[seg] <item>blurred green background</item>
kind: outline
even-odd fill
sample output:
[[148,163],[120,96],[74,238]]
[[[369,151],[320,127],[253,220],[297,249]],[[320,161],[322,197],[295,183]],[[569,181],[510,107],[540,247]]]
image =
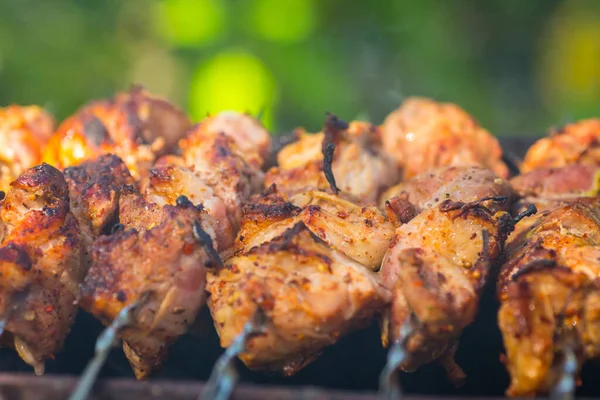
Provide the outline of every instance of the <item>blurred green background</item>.
[[0,0],[0,105],[37,103],[49,108],[60,120],[90,99],[107,96],[136,82],[184,107],[196,121],[208,113],[231,108],[263,115],[263,122],[277,134],[301,125],[316,132],[328,110],[346,119],[362,118],[378,123],[408,95],[423,95],[460,104],[493,133],[540,135],[550,126],[600,114],[600,0],[511,0],[487,1],[465,0],[373,1],[305,0]]

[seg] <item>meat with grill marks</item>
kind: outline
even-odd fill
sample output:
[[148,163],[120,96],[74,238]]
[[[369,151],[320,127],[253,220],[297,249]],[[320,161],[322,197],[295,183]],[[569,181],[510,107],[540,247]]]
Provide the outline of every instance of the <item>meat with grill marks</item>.
[[[251,339],[247,351],[239,357],[249,368],[291,376],[314,360],[326,346],[336,343],[339,337],[367,325],[390,299],[390,292],[382,286],[378,275],[355,259],[364,256],[339,243],[340,229],[347,233],[353,224],[357,232],[350,235],[357,241],[368,235],[369,223],[358,218],[361,211],[345,202],[309,195],[294,205],[272,187],[268,192],[255,198],[245,206],[241,230],[234,246],[236,252],[223,267],[210,271],[207,278],[208,304],[223,347],[229,346],[260,306],[268,320],[266,334]],[[381,250],[367,250],[369,260],[378,265],[377,255]],[[387,243],[365,241],[360,244],[387,247]],[[386,222],[373,218],[375,225],[386,226]],[[340,219],[330,225],[324,222],[336,218]],[[311,215],[311,208],[320,211]]]
[[156,158],[173,150],[190,125],[188,119],[179,109],[162,99],[153,96],[139,86],[135,86],[130,91],[118,93],[110,99],[94,101],[87,104],[62,123],[45,148],[43,160],[61,169],[94,159],[102,154],[112,153],[120,157],[125,163],[136,180],[145,175],[154,162]]
[[69,167],[64,170],[64,176],[69,186],[70,202],[71,210],[77,219],[81,235],[81,251],[82,267],[87,271],[91,263],[91,247],[94,240],[102,234],[109,233],[111,228],[118,222],[119,200],[121,188],[125,185],[135,184],[134,180],[126,166],[120,158],[112,154],[104,154],[93,160],[84,162],[76,166]]
[[[423,188],[422,192],[410,192],[405,202],[414,209],[413,214],[401,222],[395,232],[395,236],[382,265],[383,284],[394,294],[391,306],[386,310],[382,323],[382,339],[384,344],[401,339],[403,328],[409,326],[412,332],[406,342],[408,357],[401,365],[401,370],[412,371],[426,363],[437,360],[447,369],[451,379],[458,381],[465,377],[454,361],[454,352],[463,329],[473,321],[477,312],[482,289],[492,268],[500,256],[504,243],[514,224],[513,218],[507,212],[512,190],[503,180],[495,181],[494,174],[481,169],[463,168],[461,175],[452,169],[442,169],[435,173],[414,177],[416,185]],[[445,196],[441,197],[435,187],[447,185],[446,179],[455,174],[454,182],[473,182],[473,185],[456,185],[455,189],[450,189],[451,183],[443,191]],[[434,198],[426,198],[426,193],[430,193]],[[388,207],[388,213],[393,214],[394,210]],[[417,205],[411,205],[410,200],[416,201]],[[408,181],[406,187],[414,186]],[[473,201],[473,196],[480,198]]]
[[0,190],[7,191],[10,187],[10,183],[16,179],[29,168],[41,163],[42,149],[54,131],[54,118],[45,110],[36,106],[27,106],[11,105],[0,109]]
[[147,202],[133,186],[124,186],[119,200],[119,217],[124,229],[99,237],[92,247],[92,266],[82,286],[82,307],[108,325],[126,305],[137,304],[132,323],[120,332],[124,351],[138,379],[144,378],[160,367],[166,356],[170,345],[181,335],[185,333],[205,301],[204,285],[207,268],[214,268],[221,263],[213,242],[215,235],[213,218],[194,205],[186,197],[180,197],[176,205],[161,206]]
[[299,140],[286,146],[277,155],[278,166],[269,170],[265,180],[265,188],[275,183],[279,190],[289,196],[315,190],[333,193],[361,205],[374,204],[381,192],[400,180],[401,173],[391,156],[383,151],[379,129],[369,123],[356,121],[347,124],[331,114],[327,115],[322,133],[308,134],[299,130]]
[[509,170],[502,160],[502,149],[497,139],[477,123],[471,116],[458,106],[450,103],[439,103],[426,98],[414,97],[406,100],[399,108],[388,115],[382,126],[382,138],[384,149],[394,156],[399,165],[403,166],[404,180],[434,168],[446,166],[480,166],[490,169],[501,178],[508,178]]
[[7,323],[0,341],[3,345],[14,347],[22,359],[34,368],[37,374],[43,374],[45,361],[61,349],[75,319],[77,308],[75,301],[79,294],[79,285],[86,273],[79,263],[79,233],[76,219],[69,209],[69,196],[67,184],[58,170],[46,164],[41,164],[26,171],[14,181],[1,204],[0,215],[1,219],[0,228],[1,243],[0,248],[0,315]]
[[512,236],[505,250],[506,262],[502,269],[498,282],[498,291],[500,300],[499,323],[506,350],[506,365],[512,381],[506,394],[513,396],[533,395],[547,393],[556,385],[563,374],[565,357],[568,353],[574,354],[578,370],[586,360],[600,357],[600,201],[596,196],[568,201],[542,212],[517,234]]
[[575,164],[600,165],[600,119],[589,119],[569,124],[558,130],[551,131],[549,136],[539,140],[529,148],[520,168],[523,173],[529,172],[537,169],[550,168],[557,168]]
[[[253,135],[248,123],[240,122],[237,125],[230,115],[222,121],[206,121],[193,127],[180,144],[182,156],[167,156],[160,159],[141,184],[141,191],[149,201],[162,205],[167,204],[174,204],[179,196],[185,196],[196,205],[201,205],[216,221],[216,230],[219,252],[227,251],[231,246],[240,226],[242,206],[252,194],[260,190],[265,175],[260,169],[263,162],[262,157],[256,152],[242,150],[237,144],[235,137],[239,140],[246,135]],[[217,132],[211,130],[220,125],[229,129],[227,134],[221,131]],[[234,130],[239,125],[248,131],[240,133]],[[262,136],[260,130],[254,136]],[[251,118],[241,115],[241,119]]]

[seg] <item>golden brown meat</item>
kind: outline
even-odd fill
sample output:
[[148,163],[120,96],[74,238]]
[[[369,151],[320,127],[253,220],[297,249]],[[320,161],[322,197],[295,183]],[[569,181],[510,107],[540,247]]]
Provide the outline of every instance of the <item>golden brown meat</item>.
[[268,171],[265,180],[265,188],[275,183],[279,190],[289,196],[313,190],[337,193],[341,196],[358,204],[374,204],[381,192],[400,180],[401,174],[393,159],[383,151],[379,130],[369,123],[356,121],[347,124],[329,113],[322,132],[315,134],[299,133],[299,140],[283,148],[277,155],[278,166]]
[[540,213],[526,229],[513,236],[506,247],[506,263],[503,267],[498,282],[498,290],[501,303],[499,314],[499,323],[507,353],[506,364],[512,380],[507,395],[522,396],[546,393],[555,386],[561,375],[566,351],[574,352],[579,368],[587,359],[600,357],[600,201],[596,197],[571,201],[551,210]]
[[117,93],[112,99],[95,101],[84,106],[60,125],[57,132],[51,138],[45,150],[43,160],[61,169],[74,165],[86,160],[91,160],[102,154],[109,153],[115,154],[123,160],[135,178],[143,177],[157,157],[171,151],[190,126],[189,121],[183,113],[171,104],[148,93],[137,85],[127,92]]
[[[292,375],[315,359],[325,347],[336,342],[339,337],[368,324],[374,316],[390,300],[390,293],[381,285],[378,274],[344,254],[348,247],[334,249],[316,235],[310,226],[305,223],[302,209],[288,202],[279,194],[271,190],[264,198],[255,200],[245,207],[245,214],[235,256],[227,260],[225,267],[209,272],[207,279],[207,290],[210,294],[208,304],[223,347],[230,345],[259,307],[263,308],[268,320],[266,335],[251,339],[248,350],[239,357],[252,369]],[[333,204],[327,204],[316,198],[324,212],[315,214],[314,219],[332,218]],[[335,226],[325,232],[327,240],[336,241]],[[343,203],[338,203],[338,210],[343,213]],[[356,229],[360,229],[366,223],[361,220]],[[348,215],[358,212],[350,208]],[[305,211],[315,206],[307,205]]]
[[[408,358],[401,366],[402,370],[411,371],[428,362],[440,360],[453,379],[461,379],[462,371],[454,364],[453,357],[457,342],[464,328],[474,320],[482,290],[491,268],[499,257],[506,238],[514,226],[513,218],[506,212],[512,192],[511,187],[502,181],[491,185],[488,180],[476,178],[483,187],[473,186],[470,190],[482,198],[473,202],[471,192],[457,188],[442,199],[435,190],[428,190],[434,198],[417,200],[429,206],[403,222],[396,230],[394,239],[382,265],[383,283],[393,292],[393,299],[390,307],[385,314],[382,326],[382,338],[385,345],[400,338],[403,327],[407,324],[413,328],[407,343]],[[475,176],[476,171],[466,168],[462,177],[456,179],[463,183],[463,177]],[[444,180],[433,174],[430,182],[445,185]],[[415,180],[423,183],[423,187],[428,187],[425,177],[419,177]],[[440,176],[448,175],[448,171],[440,170]],[[491,200],[481,201],[490,197],[496,197]],[[492,208],[491,202],[498,202]]]
[[97,239],[93,246],[93,264],[82,286],[82,307],[97,317],[105,324],[109,324],[125,306],[137,302],[134,321],[120,333],[125,353],[138,379],[142,379],[161,366],[170,345],[185,332],[206,300],[204,290],[206,270],[220,264],[220,260],[213,245],[214,233],[214,221],[185,198],[180,198],[176,206],[166,205],[161,207],[147,202],[132,186],[126,186],[122,189],[119,205],[119,217],[125,229]]
[[467,113],[455,104],[441,103],[425,98],[414,97],[406,100],[399,108],[388,115],[382,126],[382,137],[384,149],[394,156],[396,160],[403,168],[405,179],[428,171],[433,168],[445,166],[479,166],[491,169],[501,178],[507,178],[510,172],[502,160],[502,150],[497,139],[484,129]]
[[[415,176],[389,189],[380,197],[380,209],[390,209],[390,201],[395,197],[401,198],[416,206],[419,211],[424,208],[429,208],[451,197],[455,201],[461,201],[466,203],[473,202],[485,197],[504,196],[511,194],[510,184],[496,175],[490,170],[482,167],[464,166],[450,166],[437,168]],[[493,209],[498,204],[492,202],[486,205]],[[507,201],[513,200],[509,198]]]
[[561,167],[576,163],[583,164],[600,165],[600,119],[588,119],[567,125],[558,131],[554,131],[547,137],[539,140],[533,145],[529,149],[520,168],[523,173],[542,168]]
[[257,153],[243,152],[237,145],[233,138],[223,133],[213,133],[204,129],[198,124],[179,143],[185,165],[200,175],[206,183],[225,204],[227,208],[227,214],[235,233],[239,228],[242,204],[248,199],[250,195],[259,191],[262,187],[264,174],[260,169],[263,161]]
[[12,183],[0,209],[2,242],[0,248],[0,317],[8,321],[2,339],[2,344],[14,347],[24,361],[33,366],[37,374],[43,374],[45,361],[61,349],[74,321],[77,310],[75,301],[79,293],[78,285],[83,279],[85,272],[79,265],[79,234],[76,219],[69,210],[68,185],[59,171],[45,163],[28,170]]
[[48,141],[54,130],[54,120],[52,116],[40,107],[11,105],[0,109],[0,190],[6,191],[10,188],[10,183],[29,168],[41,162],[42,150]]
[[241,154],[254,157],[259,156],[261,165],[269,155],[271,150],[271,137],[268,131],[255,119],[252,116],[233,111],[224,111],[212,116],[208,117],[201,121],[197,127],[198,130],[208,134],[217,135],[222,133],[232,138],[235,142]]
[[122,160],[117,156],[110,154],[100,155],[96,160],[84,162],[77,166],[69,167],[64,170],[64,176],[69,187],[70,201],[71,210],[77,219],[81,235],[81,250],[82,268],[87,271],[91,263],[91,247],[94,240],[102,234],[109,233],[111,228],[118,222],[118,210],[120,191],[124,185],[133,184],[134,180]]

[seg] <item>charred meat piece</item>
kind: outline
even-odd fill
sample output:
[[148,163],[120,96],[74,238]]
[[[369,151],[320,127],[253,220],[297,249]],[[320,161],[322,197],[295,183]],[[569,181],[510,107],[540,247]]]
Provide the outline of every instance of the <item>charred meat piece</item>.
[[273,187],[272,191],[265,196],[257,196],[244,206],[244,221],[235,245],[236,252],[259,246],[281,235],[291,224],[302,222],[306,228],[332,248],[368,268],[378,270],[394,233],[394,227],[375,206],[361,207],[328,193],[313,191],[297,195],[288,200]]
[[553,209],[540,213],[527,228],[512,236],[505,250],[506,262],[502,269],[498,282],[498,290],[501,303],[499,314],[499,323],[507,353],[506,364],[512,380],[507,394],[513,396],[535,395],[548,392],[556,385],[562,374],[565,355],[570,352],[575,355],[578,369],[587,359],[600,357],[600,203],[597,197],[566,202]]
[[71,210],[77,219],[81,235],[81,246],[82,268],[87,270],[91,264],[91,247],[94,240],[103,233],[109,233],[111,228],[118,222],[119,199],[121,188],[125,185],[133,184],[134,180],[126,166],[120,158],[112,154],[100,155],[96,160],[83,162],[77,166],[69,167],[64,170],[64,175],[69,187]]
[[278,166],[269,170],[265,179],[265,187],[276,184],[279,190],[289,196],[313,190],[325,191],[339,195],[358,204],[370,204],[375,203],[382,191],[400,180],[401,174],[393,159],[382,148],[380,133],[376,127],[368,123],[355,121],[347,124],[329,113],[322,132],[315,134],[308,134],[303,131],[298,132],[299,140],[284,147],[278,154]]
[[445,166],[479,166],[491,169],[501,178],[508,178],[509,170],[502,160],[502,150],[497,139],[484,129],[467,113],[456,105],[448,103],[439,103],[426,98],[413,97],[407,100],[396,110],[387,116],[382,126],[382,138],[385,150],[389,152],[403,168],[405,179],[428,171],[433,168]]
[[260,123],[250,115],[232,111],[223,111],[214,116],[210,116],[201,121],[196,129],[210,135],[224,134],[232,138],[236,144],[240,152],[248,159],[257,159],[260,167],[270,154],[271,148],[271,137],[269,133]]
[[[480,183],[490,190],[487,194],[475,185],[471,190],[484,198],[469,202],[471,195],[466,191],[456,191],[457,196],[467,201],[456,200],[449,198],[439,202],[421,199],[422,204],[431,203],[435,205],[423,209],[402,223],[396,230],[394,239],[382,265],[383,282],[393,294],[392,306],[384,313],[382,339],[385,345],[400,338],[403,327],[408,323],[412,330],[407,342],[408,360],[401,365],[402,370],[411,371],[428,362],[439,360],[449,372],[451,379],[458,380],[462,378],[462,372],[453,361],[454,352],[463,329],[474,320],[482,290],[492,267],[499,257],[508,234],[512,231],[515,222],[507,211],[510,204],[506,201],[512,194],[510,187],[504,183],[499,182],[494,186],[484,179]],[[465,176],[472,176],[474,171],[466,169]],[[431,176],[432,182],[443,183],[435,176]],[[498,202],[494,207],[485,207],[492,202]]]
[[185,165],[201,176],[204,181],[225,204],[227,209],[227,214],[234,231],[238,231],[241,218],[241,211],[242,205],[252,194],[261,190],[264,178],[264,174],[260,169],[263,160],[255,154],[242,152],[233,138],[223,133],[213,133],[202,128],[202,125],[196,125],[180,143],[180,147]]
[[267,320],[266,334],[250,339],[248,350],[239,357],[249,368],[290,376],[314,360],[326,346],[336,343],[339,337],[369,324],[373,317],[389,300],[390,294],[381,284],[378,276],[367,268],[332,248],[312,233],[303,222],[292,218],[284,231],[279,235],[227,260],[225,267],[209,272],[207,279],[207,290],[210,294],[208,304],[223,347],[229,346],[259,307],[265,312]]
[[187,167],[173,163],[170,156],[164,163],[160,163],[150,170],[148,177],[141,182],[141,191],[147,200],[160,206],[167,204],[174,205],[184,196],[195,205],[200,206],[215,219],[216,240],[220,253],[230,248],[237,232],[234,228],[234,224],[239,225],[239,220],[234,219],[238,213],[230,216],[225,203],[206,182],[201,173]]
[[138,379],[142,379],[161,366],[169,347],[178,337],[186,332],[205,300],[204,288],[206,269],[215,267],[221,263],[212,242],[215,236],[213,219],[199,210],[189,201],[180,200],[176,206],[167,205],[161,206],[149,203],[131,186],[124,186],[119,203],[120,221],[124,228],[106,236],[98,237],[93,246],[93,264],[82,286],[82,307],[108,325],[125,306],[137,302],[134,322],[120,333],[125,353]]
[[79,235],[76,218],[69,210],[69,197],[67,184],[58,169],[45,164],[28,169],[13,183],[1,205],[0,213],[2,230],[0,250],[0,316],[8,322],[1,340],[3,345],[14,347],[24,361],[33,366],[37,374],[43,374],[45,361],[61,349],[74,321],[77,310],[75,302],[79,294],[78,285],[83,279],[85,272],[79,263]]
[[37,106],[24,106],[12,105],[0,109],[0,190],[7,191],[10,187],[10,183],[29,168],[41,162],[42,150],[54,131],[54,119],[49,113]]
[[[496,175],[490,170],[482,167],[464,166],[450,166],[437,168],[415,176],[389,189],[380,198],[380,208],[388,210],[400,199],[406,200],[419,210],[432,207],[448,199],[470,203],[486,197],[505,196],[512,192],[509,183]],[[499,210],[498,206],[506,208],[506,204],[490,201],[484,204],[493,210]],[[507,204],[512,199],[508,198]]]
[[569,124],[557,131],[552,131],[548,137],[539,140],[533,145],[529,149],[521,166],[521,172],[525,173],[536,169],[545,168],[553,168],[566,166],[572,164],[583,164],[600,165],[600,119],[587,119],[575,123]]
[[127,92],[117,93],[112,99],[95,101],[84,106],[73,115],[64,121],[50,140],[44,152],[44,161],[63,169],[86,160],[91,160],[102,154],[113,153],[122,159],[136,179],[144,176],[157,157],[173,150],[179,140],[185,133],[190,125],[186,116],[174,106],[164,100],[152,96],[137,85]]

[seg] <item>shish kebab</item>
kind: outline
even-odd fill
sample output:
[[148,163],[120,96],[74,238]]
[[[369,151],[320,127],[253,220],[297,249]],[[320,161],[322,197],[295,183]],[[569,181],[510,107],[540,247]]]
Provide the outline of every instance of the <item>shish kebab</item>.
[[600,137],[600,120],[595,119],[570,124],[536,143],[530,148],[521,167],[523,174],[512,179],[511,183],[522,200],[514,205],[517,213],[524,202],[533,202],[540,210],[539,215],[520,227],[511,238],[506,248],[506,262],[498,279],[498,294],[500,301],[499,322],[506,350],[505,363],[512,379],[507,395],[518,396],[550,393],[572,399],[575,388],[575,380],[584,361],[600,357],[600,198],[600,160],[598,156],[598,141]]

